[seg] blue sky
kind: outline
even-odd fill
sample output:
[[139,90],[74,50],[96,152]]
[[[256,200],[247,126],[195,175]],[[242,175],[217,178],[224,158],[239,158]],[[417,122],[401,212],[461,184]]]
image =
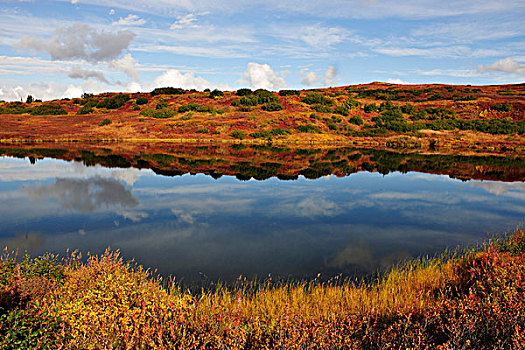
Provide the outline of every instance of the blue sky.
[[207,88],[234,89],[246,87],[276,90],[287,88],[299,89],[365,83],[375,81],[406,83],[495,84],[524,82],[525,73],[525,4],[523,0],[486,1],[482,0],[439,1],[435,0],[300,0],[221,0],[0,0],[0,100],[18,100],[30,94],[37,98],[47,99],[78,96],[84,92],[123,91],[149,91],[155,87],[168,86],[202,89]]

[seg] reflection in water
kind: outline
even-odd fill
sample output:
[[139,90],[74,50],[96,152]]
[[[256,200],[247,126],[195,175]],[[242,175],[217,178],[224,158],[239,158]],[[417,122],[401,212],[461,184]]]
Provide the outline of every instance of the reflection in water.
[[28,232],[26,233],[17,233],[14,238],[3,239],[0,235],[0,245],[3,247],[8,247],[12,249],[17,249],[21,251],[26,251],[31,254],[37,252],[43,245],[44,241],[44,237],[41,233],[37,232]]
[[[326,276],[342,273],[349,276],[373,273],[408,257],[435,253],[449,247],[480,242],[489,234],[513,228],[525,219],[524,183],[502,183],[490,181],[460,181],[441,176],[416,173],[384,175],[364,172],[345,177],[329,177],[311,181],[300,175],[295,181],[281,181],[275,178],[264,181],[239,181],[231,176],[223,176],[217,179],[203,175],[186,175],[172,178],[134,169],[107,169],[100,167],[85,167],[79,163],[50,160],[37,161],[33,166],[28,160],[0,158],[0,243],[29,250],[36,254],[48,251],[62,253],[68,248],[100,253],[108,247],[120,250],[126,259],[134,258],[140,263],[185,281],[200,279],[199,271],[213,279],[233,280],[241,274],[248,277],[273,275],[288,278],[308,278],[321,273]],[[16,234],[37,230],[38,234]]]
[[131,194],[130,190],[126,189],[121,183],[114,179],[96,177],[88,179],[69,179],[57,178],[54,184],[46,186],[26,187],[25,190],[31,199],[38,200],[45,198],[54,198],[60,201],[63,208],[76,210],[85,213],[92,212],[103,207],[119,206],[124,207],[132,207],[138,205],[138,200]]

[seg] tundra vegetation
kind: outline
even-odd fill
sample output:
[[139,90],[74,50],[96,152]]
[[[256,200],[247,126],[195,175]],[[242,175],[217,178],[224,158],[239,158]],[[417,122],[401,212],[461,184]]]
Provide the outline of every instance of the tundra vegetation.
[[[207,89],[202,92],[174,87],[157,88],[149,93],[105,93],[97,95],[86,93],[80,98],[41,102],[29,95],[25,102],[0,102],[1,140],[21,142],[67,140],[71,141],[100,140],[175,140],[185,142],[222,142],[302,144],[372,145],[401,144],[394,140],[404,137],[411,140],[407,145],[427,150],[456,149],[460,152],[467,151],[522,154],[525,141],[525,84],[473,87],[445,85],[398,85],[382,83],[360,85],[308,90],[283,90],[276,92],[260,89],[241,88],[234,92]],[[96,128],[104,118],[114,122],[105,128]],[[235,131],[243,132],[246,136],[241,139]],[[210,133],[196,132],[205,129]],[[45,129],[39,125],[53,126]]]
[[143,349],[148,348],[171,349],[276,349],[291,348],[314,349],[326,348],[351,349],[415,348],[420,349],[519,349],[525,342],[525,232],[518,228],[507,237],[491,240],[479,248],[433,258],[414,260],[398,266],[371,282],[342,280],[337,276],[323,282],[316,280],[304,282],[243,281],[192,292],[176,284],[155,277],[136,264],[124,262],[117,252],[108,251],[100,256],[90,256],[84,259],[76,252],[63,258],[49,254],[37,258],[21,257],[6,250],[0,261],[0,349],[106,349],[110,348]]

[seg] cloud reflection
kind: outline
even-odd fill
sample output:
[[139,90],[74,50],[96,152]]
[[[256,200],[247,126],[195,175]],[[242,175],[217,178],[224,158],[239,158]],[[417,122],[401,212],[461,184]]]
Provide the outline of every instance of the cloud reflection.
[[104,207],[120,206],[121,207],[135,207],[139,202],[123,184],[114,179],[108,178],[95,177],[87,179],[77,179],[57,178],[55,183],[47,186],[31,187],[26,187],[24,190],[32,200],[39,200],[45,198],[55,198],[60,202],[63,208],[75,210],[84,213],[92,212]]

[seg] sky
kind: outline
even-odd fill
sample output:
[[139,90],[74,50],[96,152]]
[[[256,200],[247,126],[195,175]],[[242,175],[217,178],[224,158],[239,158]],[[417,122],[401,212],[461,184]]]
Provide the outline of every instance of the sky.
[[243,87],[273,89],[303,89],[366,83],[377,81],[406,84],[431,83],[486,85],[525,82],[525,0],[458,0],[454,1],[432,0],[154,0],[0,0],[0,100],[20,100],[29,95],[44,100],[110,91],[151,91],[154,87],[171,86],[184,88],[234,90]]

